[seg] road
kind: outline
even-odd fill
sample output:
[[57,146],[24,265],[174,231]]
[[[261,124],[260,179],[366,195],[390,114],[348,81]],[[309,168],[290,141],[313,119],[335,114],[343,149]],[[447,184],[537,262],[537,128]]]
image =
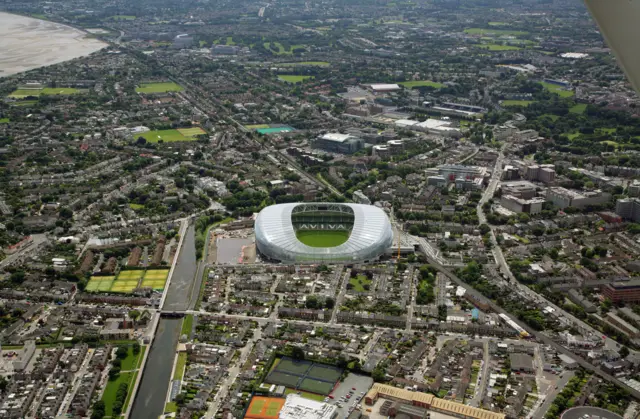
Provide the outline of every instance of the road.
[[486,390],[486,386],[488,381],[489,369],[490,356],[489,349],[489,341],[483,341],[483,357],[480,381],[480,385],[479,385],[473,398],[469,404],[473,407],[479,407],[481,403]]
[[576,374],[572,371],[567,371],[562,374],[557,383],[555,387],[546,395],[543,403],[530,417],[533,419],[542,419],[546,414],[548,410],[555,398],[563,389],[568,382]]
[[213,402],[209,404],[209,407],[205,415],[205,419],[210,419],[214,418],[222,403],[226,398],[230,389],[241,371],[242,366],[246,361],[253,348],[254,344],[262,338],[262,328],[259,327],[254,330],[254,335],[240,351],[240,355],[234,365],[229,369],[228,374],[223,380],[220,385],[220,387],[214,398]]
[[632,388],[628,385],[620,380],[588,362],[568,349],[559,344],[542,332],[533,329],[518,319],[463,281],[448,269],[429,256],[426,257],[429,264],[448,277],[453,282],[465,288],[467,293],[480,301],[485,303],[495,312],[499,314],[506,314],[517,324],[525,330],[539,342],[543,343],[550,346],[559,353],[562,353],[574,359],[579,365],[604,379],[617,385],[627,390],[634,397],[640,399],[640,391]]
[[32,234],[32,243],[25,247],[19,250],[15,254],[7,255],[6,258],[0,261],[0,269],[10,265],[15,262],[19,261],[20,259],[36,249],[43,243],[44,243],[48,240],[44,234]]

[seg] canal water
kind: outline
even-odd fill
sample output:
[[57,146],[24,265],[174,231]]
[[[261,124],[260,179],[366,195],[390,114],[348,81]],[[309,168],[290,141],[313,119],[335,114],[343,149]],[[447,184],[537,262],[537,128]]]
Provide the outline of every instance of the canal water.
[[[139,386],[130,415],[131,419],[156,419],[163,414],[168,390],[172,376],[173,363],[181,329],[182,319],[178,318],[160,318],[155,338],[151,347],[144,370],[142,379]],[[197,268],[195,249],[195,234],[193,226],[188,226],[173,274],[163,310],[186,310],[189,306]]]

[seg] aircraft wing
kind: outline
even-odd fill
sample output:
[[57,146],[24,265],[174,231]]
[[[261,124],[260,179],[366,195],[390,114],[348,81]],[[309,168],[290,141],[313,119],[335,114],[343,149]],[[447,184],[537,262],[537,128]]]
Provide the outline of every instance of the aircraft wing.
[[600,29],[607,43],[614,52],[619,64],[636,91],[640,94],[640,0],[585,0],[586,5]]

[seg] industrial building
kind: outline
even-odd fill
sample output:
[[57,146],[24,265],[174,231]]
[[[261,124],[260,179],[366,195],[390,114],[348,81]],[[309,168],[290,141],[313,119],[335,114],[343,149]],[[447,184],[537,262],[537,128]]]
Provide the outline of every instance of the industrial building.
[[179,35],[178,35],[174,38],[172,47],[176,49],[180,49],[189,48],[193,45],[194,41],[193,37],[188,34],[181,34]]
[[361,150],[364,146],[364,140],[349,134],[331,133],[327,133],[315,139],[312,143],[313,147],[327,151],[346,154],[351,154]]
[[561,209],[568,207],[572,207],[580,209],[584,208],[590,205],[597,205],[607,203],[611,198],[611,194],[598,190],[587,192],[579,192],[560,187],[553,187],[548,189],[547,193],[546,200],[552,203]]
[[640,222],[640,199],[636,198],[627,198],[625,199],[618,199],[616,202],[616,206],[615,213],[625,220],[630,220],[634,222]]
[[217,44],[219,45],[214,45],[211,49],[211,53],[214,55],[237,55],[241,47],[229,45],[223,45]]
[[285,403],[279,413],[279,419],[334,419],[337,415],[337,408],[335,405],[308,399],[296,394],[287,395]]
[[537,214],[542,212],[543,205],[545,201],[541,198],[537,198],[525,199],[513,196],[514,195],[503,195],[501,198],[500,203],[503,207],[514,212],[519,213]]
[[465,405],[452,401],[438,398],[431,394],[411,391],[379,383],[375,383],[365,396],[365,403],[368,405],[374,405],[380,397],[398,403],[389,410],[400,411],[410,417],[427,417],[427,412],[436,412],[455,417],[465,419],[505,419],[507,415]]

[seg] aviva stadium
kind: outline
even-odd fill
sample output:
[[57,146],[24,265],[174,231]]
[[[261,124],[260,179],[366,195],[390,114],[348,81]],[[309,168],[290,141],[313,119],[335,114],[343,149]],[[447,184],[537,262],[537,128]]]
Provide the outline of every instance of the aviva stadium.
[[375,260],[393,244],[393,232],[389,219],[382,209],[370,205],[339,203],[287,203],[266,207],[259,213],[255,221],[255,236],[257,249],[265,258],[286,263],[342,263],[363,262]]

